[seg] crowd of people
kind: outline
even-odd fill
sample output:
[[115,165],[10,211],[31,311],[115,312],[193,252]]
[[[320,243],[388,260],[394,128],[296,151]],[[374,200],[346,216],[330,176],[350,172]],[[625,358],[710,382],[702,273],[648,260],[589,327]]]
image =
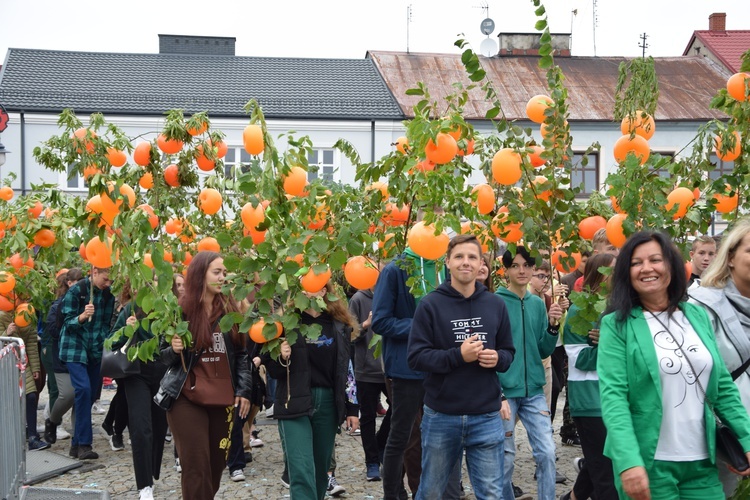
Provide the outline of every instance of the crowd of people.
[[[154,499],[153,483],[160,476],[166,442],[173,441],[176,463],[182,473],[182,499],[213,499],[228,468],[230,479],[242,482],[251,446],[263,446],[252,423],[263,406],[276,421],[284,456],[284,470],[278,472],[293,499],[319,499],[345,491],[336,481],[334,443],[337,432],[360,433],[366,481],[381,481],[385,500],[463,498],[462,469],[467,471],[475,499],[532,498],[513,484],[518,421],[525,427],[536,466],[537,498],[553,500],[559,482],[553,424],[558,394],[566,392],[559,442],[582,447],[575,482],[561,500],[727,498],[750,471],[733,468],[717,457],[716,419],[732,430],[750,463],[750,219],[737,222],[720,240],[703,236],[693,239],[688,269],[677,246],[661,232],[635,232],[620,249],[610,244],[603,229],[596,234],[577,270],[563,277],[549,265],[547,253],[519,245],[500,256],[501,278],[474,235],[453,236],[443,262],[424,259],[409,249],[382,267],[376,287],[344,296],[347,288],[330,280],[319,293],[306,294],[312,306],[299,312],[297,336],[284,332],[278,358],[272,358],[235,326],[223,332],[219,325],[223,316],[255,308],[252,296],[240,301],[222,293],[227,273],[221,254],[200,251],[173,287],[194,342],[188,347],[178,335],[163,343],[155,360],[140,362],[139,373],[115,380],[118,390],[103,425],[113,450],[122,450],[124,429],[130,437],[135,485],[141,499]],[[104,340],[127,325],[137,327],[132,339],[121,338],[112,349],[154,338],[126,282],[116,299],[109,270],[93,268],[88,276],[79,269],[62,270],[57,279],[57,297],[37,325],[17,326],[10,314],[0,313],[0,332],[27,340],[30,366],[25,381],[28,449],[41,451],[65,436],[60,423],[70,410],[73,427],[69,456],[94,461],[92,407],[103,385],[100,371]],[[606,310],[596,318],[586,316],[570,291],[583,292],[606,301]],[[41,364],[46,369],[49,397],[42,436],[36,430],[38,395],[44,385]],[[300,334],[311,326],[321,331],[316,339]],[[381,336],[381,356],[375,356],[374,335]]]

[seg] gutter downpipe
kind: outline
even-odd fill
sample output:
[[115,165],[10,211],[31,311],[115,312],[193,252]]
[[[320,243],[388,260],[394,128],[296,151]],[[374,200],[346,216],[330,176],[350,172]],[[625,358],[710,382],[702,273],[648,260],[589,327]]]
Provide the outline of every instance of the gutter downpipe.
[[372,165],[375,165],[375,120],[371,120],[371,159]]
[[21,194],[24,195],[26,194],[26,167],[25,144],[25,117],[23,112],[20,113],[21,137],[21,149],[20,156],[21,166]]

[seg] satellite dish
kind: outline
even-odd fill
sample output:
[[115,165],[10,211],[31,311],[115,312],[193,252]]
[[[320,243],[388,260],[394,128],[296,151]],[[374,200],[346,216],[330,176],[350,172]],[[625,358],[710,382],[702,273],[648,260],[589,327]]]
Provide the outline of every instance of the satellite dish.
[[481,42],[480,47],[480,54],[487,57],[491,57],[497,54],[498,50],[497,44],[495,40],[490,38],[487,38]]
[[488,35],[492,34],[495,28],[495,24],[493,20],[490,18],[485,18],[482,22],[480,26],[480,30],[484,35]]

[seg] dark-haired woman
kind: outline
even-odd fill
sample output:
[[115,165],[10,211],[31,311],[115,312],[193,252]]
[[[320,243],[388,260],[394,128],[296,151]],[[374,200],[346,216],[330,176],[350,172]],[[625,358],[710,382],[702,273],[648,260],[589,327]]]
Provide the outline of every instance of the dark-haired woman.
[[[597,367],[599,375],[603,419],[607,429],[605,454],[612,460],[616,484],[622,498],[644,499],[724,499],[723,489],[718,477],[716,461],[715,424],[709,405],[735,433],[750,461],[750,419],[740,400],[739,394],[719,353],[708,316],[701,307],[684,302],[687,281],[680,252],[667,236],[654,232],[639,232],[629,237],[619,254],[612,279],[612,290],[601,326]],[[749,468],[742,475],[750,475]]]
[[[563,340],[568,360],[568,384],[567,393],[570,410],[580,437],[585,464],[578,476],[572,490],[567,494],[562,496],[560,500],[572,500],[592,498],[599,500],[617,500],[618,496],[615,488],[611,461],[603,454],[606,431],[602,418],[598,376],[596,368],[598,353],[598,323],[592,323],[587,331],[574,331],[570,323],[581,311],[576,305],[571,305],[564,328]],[[593,294],[599,293],[601,284],[609,278],[598,270],[602,267],[611,267],[616,259],[612,254],[600,253],[590,258],[584,272],[583,291]]]
[[350,361],[350,347],[352,334],[357,328],[356,321],[350,313],[342,300],[330,301],[328,297],[336,292],[330,281],[321,291],[315,294],[307,294],[311,298],[323,298],[325,305],[324,311],[308,309],[301,313],[300,323],[306,325],[320,325],[321,334],[315,341],[298,335],[295,343],[282,342],[279,361],[269,363],[269,371],[277,381],[273,418],[278,419],[278,426],[288,467],[291,499],[324,499],[328,483],[328,472],[336,434],[344,420],[351,432],[359,427],[356,387]]
[[179,302],[193,339],[193,345],[186,348],[179,336],[174,336],[169,347],[162,350],[162,359],[169,368],[162,381],[160,392],[174,399],[167,418],[180,459],[182,469],[181,482],[183,500],[211,500],[219,489],[223,470],[226,465],[230,434],[235,410],[244,418],[250,409],[251,379],[245,342],[245,335],[241,335],[236,325],[226,332],[219,331],[219,322],[225,314],[240,311],[233,297],[221,294],[226,272],[221,255],[213,252],[199,252],[191,262],[185,282],[185,292]]

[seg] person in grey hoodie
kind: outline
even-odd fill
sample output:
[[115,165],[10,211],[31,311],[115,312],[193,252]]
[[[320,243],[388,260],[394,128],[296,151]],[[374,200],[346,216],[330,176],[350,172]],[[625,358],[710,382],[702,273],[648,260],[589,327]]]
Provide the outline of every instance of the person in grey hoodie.
[[372,320],[372,311],[373,289],[358,290],[349,301],[349,310],[356,318],[360,327],[359,336],[353,341],[354,349],[354,369],[360,407],[360,425],[362,444],[365,455],[367,481],[381,481],[380,464],[388,434],[388,423],[384,422],[381,426],[380,430],[376,432],[376,425],[377,413],[381,395],[386,393],[385,377],[382,365],[382,360],[375,358],[375,347],[369,347],[372,339],[375,334],[371,328]]

